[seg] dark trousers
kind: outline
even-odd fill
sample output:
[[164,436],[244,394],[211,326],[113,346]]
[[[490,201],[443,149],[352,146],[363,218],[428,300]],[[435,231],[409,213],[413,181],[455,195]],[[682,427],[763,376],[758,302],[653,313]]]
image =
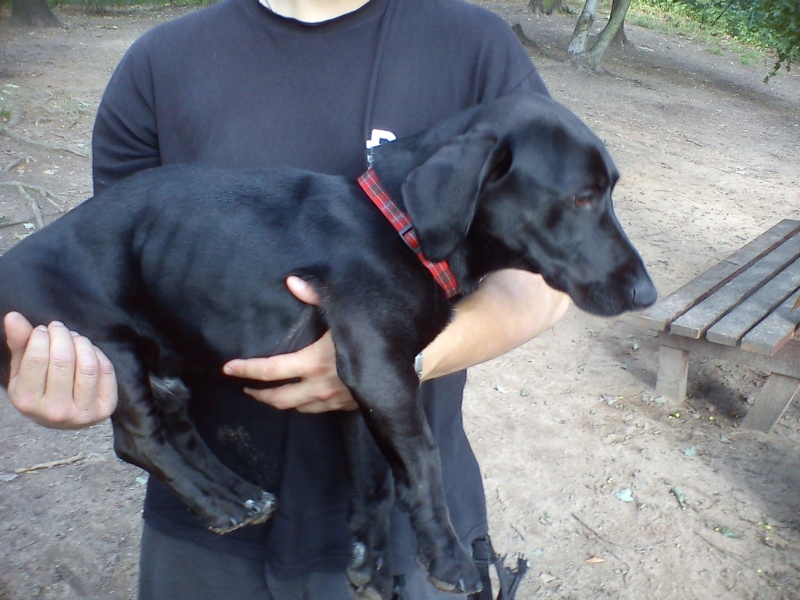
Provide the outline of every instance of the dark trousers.
[[[264,562],[211,551],[200,545],[166,535],[145,524],[141,544],[139,588],[139,600],[225,600],[236,599],[259,600],[352,600],[344,572],[312,572],[302,577],[288,580],[274,578]],[[415,600],[466,600],[465,596],[441,593],[429,583],[425,572],[418,568],[402,577],[404,583],[403,596]]]

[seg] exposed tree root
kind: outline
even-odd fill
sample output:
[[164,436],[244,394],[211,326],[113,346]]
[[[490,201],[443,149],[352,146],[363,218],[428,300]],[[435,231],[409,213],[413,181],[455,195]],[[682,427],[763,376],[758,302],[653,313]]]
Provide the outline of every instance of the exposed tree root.
[[22,156],[24,157],[19,157],[15,159],[8,165],[2,169],[0,169],[0,175],[10,171],[15,168],[20,164],[24,162],[30,161],[34,161],[33,157],[29,156]]
[[68,152],[84,158],[90,158],[89,154],[81,150],[72,147],[68,144],[51,143],[41,142],[22,135],[13,130],[14,126],[19,123],[20,119],[19,113],[13,103],[9,103],[6,107],[10,114],[7,124],[0,124],[0,133],[22,143],[52,151],[59,152]]

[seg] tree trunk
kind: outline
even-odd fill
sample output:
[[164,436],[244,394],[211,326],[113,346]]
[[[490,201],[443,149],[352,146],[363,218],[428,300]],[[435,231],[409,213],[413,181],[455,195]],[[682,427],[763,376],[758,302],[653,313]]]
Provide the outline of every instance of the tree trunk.
[[594,22],[595,15],[599,0],[587,0],[577,22],[570,42],[567,50],[568,54],[575,60],[581,55],[585,55],[589,35]]
[[586,53],[586,57],[590,65],[594,68],[598,67],[607,48],[623,26],[626,14],[632,0],[618,0],[613,3],[612,8],[612,12],[609,21],[603,30],[592,48]]
[[[626,34],[623,19],[623,22],[620,26],[611,43],[613,45],[624,48],[629,44],[629,40]],[[619,5],[622,0],[612,0],[611,14],[613,15],[620,10]],[[625,13],[628,11],[625,8]]]
[[56,17],[45,0],[12,0],[12,7],[11,14],[8,21],[9,25],[16,26],[41,27],[60,27],[61,24]]

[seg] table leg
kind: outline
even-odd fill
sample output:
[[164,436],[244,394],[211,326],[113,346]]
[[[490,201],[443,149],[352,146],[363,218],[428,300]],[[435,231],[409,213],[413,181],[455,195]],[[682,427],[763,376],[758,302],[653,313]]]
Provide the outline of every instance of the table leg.
[[682,402],[686,396],[689,362],[689,351],[661,345],[659,349],[658,368],[656,387],[656,394],[678,402]]
[[796,397],[800,391],[800,379],[772,373],[752,405],[742,422],[742,427],[753,429],[769,433]]

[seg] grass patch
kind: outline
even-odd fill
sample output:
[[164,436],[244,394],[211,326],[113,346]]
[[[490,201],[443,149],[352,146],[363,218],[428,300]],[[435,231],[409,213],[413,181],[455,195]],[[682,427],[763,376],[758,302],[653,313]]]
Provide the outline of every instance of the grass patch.
[[720,6],[698,0],[692,4],[675,0],[642,0],[631,5],[626,21],[671,36],[683,36],[700,42],[708,46],[707,51],[715,55],[723,55],[724,48],[728,48],[738,55],[741,63],[745,65],[755,65],[766,57],[768,39],[759,31],[749,27],[749,17],[738,11],[730,18],[725,9],[727,1]]

